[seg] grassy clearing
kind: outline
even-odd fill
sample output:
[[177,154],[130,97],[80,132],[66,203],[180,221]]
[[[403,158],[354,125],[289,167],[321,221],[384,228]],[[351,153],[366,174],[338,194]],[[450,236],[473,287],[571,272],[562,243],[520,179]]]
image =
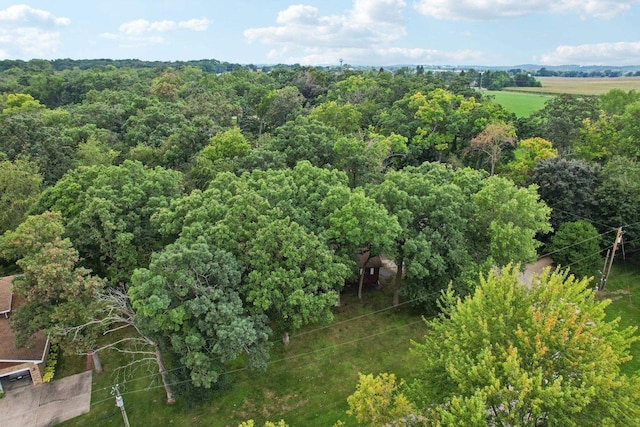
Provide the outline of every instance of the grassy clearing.
[[[616,260],[611,273],[607,284],[604,291],[599,292],[599,296],[608,298],[612,300],[611,304],[607,308],[607,315],[612,319],[620,316],[620,327],[640,326],[640,266],[627,262]],[[632,350],[633,359],[623,366],[623,370],[627,375],[640,370],[640,341],[633,343]],[[640,330],[635,333],[640,336]]]
[[[365,294],[361,303],[353,294],[343,295],[343,305],[336,309],[336,320],[331,326],[319,329],[318,325],[291,337],[291,343],[287,348],[278,342],[274,346],[267,372],[254,372],[241,369],[240,365],[229,366],[230,370],[239,369],[228,376],[229,389],[217,391],[204,403],[193,405],[183,399],[171,408],[165,404],[164,390],[159,382],[149,383],[150,379],[157,379],[157,375],[128,383],[121,387],[131,425],[218,426],[236,426],[239,422],[252,418],[262,425],[263,421],[284,419],[292,426],[331,426],[338,418],[346,421],[348,425],[355,425],[355,420],[344,415],[347,408],[346,397],[354,391],[359,372],[367,373],[394,372],[399,378],[409,378],[415,374],[414,355],[409,352],[411,338],[418,341],[427,331],[419,313],[405,306],[382,311],[391,304],[391,296],[383,291],[372,291]],[[113,370],[121,360],[118,354],[104,354],[105,374],[94,376],[91,413],[67,422],[63,426],[119,426],[123,422],[110,391]],[[137,377],[148,376],[148,372],[138,372]],[[76,365],[84,367],[84,358]]]
[[490,92],[483,92],[484,95],[493,98],[493,102],[502,105],[507,110],[513,113],[518,117],[528,117],[533,113],[543,108],[547,100],[552,96],[536,94],[499,91],[492,91]]
[[633,90],[640,91],[640,77],[596,78],[580,78],[558,77],[536,77],[537,80],[541,82],[542,87],[523,88],[506,88],[504,90],[521,92],[545,94],[565,94],[588,95],[600,95],[608,92],[613,89],[620,89],[626,91]]
[[[408,379],[416,374],[416,356],[410,352],[410,340],[419,340],[427,331],[419,313],[407,307],[386,310],[392,298],[384,291],[370,291],[365,294],[362,302],[358,301],[354,292],[343,296],[343,305],[336,309],[336,321],[328,327],[311,327],[291,337],[291,343],[287,348],[277,342],[274,347],[267,372],[255,372],[242,369],[240,364],[233,364],[227,368],[236,371],[229,374],[227,379],[228,389],[215,391],[205,402],[196,404],[183,398],[174,406],[166,406],[164,391],[155,372],[139,371],[126,383],[122,387],[122,380],[113,376],[114,369],[124,361],[119,354],[107,353],[102,357],[106,373],[94,376],[91,413],[66,422],[62,426],[122,426],[120,411],[114,406],[114,398],[109,394],[111,385],[116,382],[120,383],[131,425],[214,426],[237,426],[242,420],[253,419],[261,426],[265,420],[285,419],[292,426],[332,426],[336,420],[342,419],[350,426],[356,426],[355,420],[344,415],[347,408],[346,397],[354,391],[359,372],[367,373],[394,372],[398,377]],[[621,326],[640,325],[640,267],[616,261],[606,289],[600,293],[600,297],[610,298],[612,302],[607,309],[608,317],[621,317]],[[59,366],[60,377],[84,370],[85,357],[62,357]],[[631,373],[640,369],[640,341],[632,347],[634,359],[623,366],[624,372]]]

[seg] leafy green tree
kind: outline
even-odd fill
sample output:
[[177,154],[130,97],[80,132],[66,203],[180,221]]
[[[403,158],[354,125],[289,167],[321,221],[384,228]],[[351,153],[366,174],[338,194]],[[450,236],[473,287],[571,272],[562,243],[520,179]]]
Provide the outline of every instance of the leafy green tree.
[[601,236],[593,225],[587,221],[583,220],[562,223],[557,231],[550,239],[550,243],[547,248],[547,252],[550,253],[555,263],[562,267],[570,267],[571,272],[579,277],[593,277],[599,270],[602,266],[600,251]]
[[120,166],[94,166],[70,171],[54,186],[44,191],[34,208],[34,212],[56,211],[61,213],[66,224],[66,235],[70,237],[87,266],[99,275],[113,282],[121,281],[128,282],[134,269],[147,264],[151,253],[162,248],[164,244],[157,230],[149,224],[150,218],[157,210],[168,205],[170,200],[180,195],[182,188],[182,175],[178,172],[158,168],[152,169],[145,167],[139,162],[126,161]]
[[[372,256],[383,253],[388,249],[392,248],[395,238],[401,231],[397,218],[393,215],[388,213],[385,207],[366,195],[362,190],[356,189],[348,195],[343,206],[330,214],[328,218],[330,226],[327,231],[327,237],[338,249],[344,256],[354,258],[360,254],[366,253]],[[361,269],[359,276],[358,296],[361,300],[364,275],[364,269]]]
[[398,382],[394,374],[383,373],[374,377],[372,374],[365,375],[359,372],[359,381],[356,387],[356,391],[347,398],[349,406],[348,415],[354,416],[361,425],[373,426],[392,425],[400,422],[404,418],[415,416],[415,410],[402,391],[404,385],[403,381]]
[[23,274],[16,277],[13,282],[13,292],[23,298],[24,302],[12,313],[11,324],[16,333],[16,341],[19,346],[24,345],[33,334],[42,330],[49,334],[56,340],[67,339],[58,333],[60,328],[79,325],[92,317],[98,291],[104,287],[104,280],[90,275],[90,271],[76,266],[79,260],[79,254],[73,247],[69,239],[63,238],[64,228],[60,213],[46,212],[40,215],[29,217],[13,231],[6,232],[0,241],[0,254],[3,258],[13,261],[21,268]]
[[630,252],[638,248],[638,240],[640,236],[640,190],[640,162],[624,157],[614,157],[606,163],[600,176],[600,182],[595,191],[595,197],[598,203],[598,213],[594,222],[611,226],[623,226],[625,233],[624,239],[627,243],[624,248]]
[[290,120],[293,120],[302,108],[304,98],[297,87],[289,86],[280,89],[276,89],[268,92],[263,96],[257,110],[260,123],[258,135],[261,135],[265,129],[277,128]]
[[298,116],[292,121],[288,122],[277,129],[267,146],[271,150],[286,154],[286,164],[290,167],[294,167],[298,161],[307,160],[314,166],[321,167],[335,163],[335,154],[333,149],[337,138],[337,130],[319,121],[302,116]]
[[8,230],[13,230],[24,220],[31,205],[36,201],[40,194],[42,187],[42,176],[39,174],[37,165],[31,162],[19,159],[14,161],[0,161],[0,204],[3,208],[0,212],[0,234]]
[[190,372],[190,378],[195,386],[208,388],[217,382],[226,362],[233,360],[246,351],[249,366],[264,368],[269,351],[267,318],[263,315],[248,315],[239,294],[241,267],[231,254],[221,251],[211,251],[209,246],[203,243],[196,243],[189,245],[177,244],[167,246],[162,252],[154,254],[148,269],[139,269],[134,272],[131,285],[128,292],[137,317],[139,328],[161,339],[166,339],[172,352],[176,354],[180,361]]
[[408,398],[433,424],[456,425],[563,425],[567,426],[598,425],[636,425],[640,420],[640,379],[637,374],[628,376],[621,373],[620,366],[631,358],[630,348],[636,328],[621,329],[618,325],[620,319],[608,320],[605,311],[609,300],[597,301],[587,279],[577,280],[566,272],[545,272],[528,288],[518,283],[518,268],[506,268],[482,278],[473,296],[463,300],[449,292],[443,296],[443,313],[435,320],[428,322],[430,330],[422,342],[414,344],[415,351],[420,355],[420,374],[409,386]]
[[209,143],[201,152],[201,155],[213,162],[217,160],[226,159],[243,156],[247,154],[251,147],[242,133],[239,128],[233,128],[220,133],[210,138]]
[[107,166],[112,165],[119,154],[119,152],[111,148],[106,144],[99,140],[94,136],[90,136],[87,141],[78,145],[75,155],[75,161],[76,167],[81,166],[87,166],[102,165]]
[[554,97],[547,101],[544,108],[533,115],[541,119],[541,134],[537,135],[552,142],[555,147],[562,153],[566,152],[574,146],[578,138],[583,127],[584,119],[590,118],[592,121],[598,118],[599,110],[597,106],[597,98],[593,96],[582,96],[566,94],[562,94]]
[[71,125],[72,117],[67,111],[40,109],[32,111],[18,111],[0,115],[0,152],[7,154],[7,159],[12,161],[18,158],[25,158],[37,164],[45,185],[53,185],[65,172],[73,167],[73,158],[76,146],[75,142],[66,134]]
[[488,254],[496,265],[500,267],[513,262],[518,263],[532,262],[538,256],[536,250],[542,243],[535,239],[538,233],[547,233],[552,230],[549,220],[551,209],[540,199],[535,185],[519,188],[506,178],[495,176],[487,179],[482,189],[473,195],[473,205],[475,209],[475,220],[478,227],[478,239],[483,242],[488,242]]
[[362,115],[353,104],[339,104],[335,101],[328,101],[318,105],[310,112],[309,117],[313,119],[318,120],[337,129],[339,133],[344,135],[356,133],[360,129],[360,123]]
[[341,137],[335,142],[334,149],[336,156],[336,167],[344,171],[349,178],[351,187],[353,188],[364,185],[365,183],[373,181],[376,176],[380,174],[394,156],[403,156],[406,151],[406,138],[399,135],[393,134],[388,137],[375,133],[370,129],[368,133],[363,137]]
[[416,116],[420,119],[421,123],[413,142],[426,150],[433,149],[437,154],[437,158],[440,162],[444,154],[453,148],[460,135],[461,128],[465,126],[465,121],[470,119],[472,110],[479,106],[474,98],[466,99],[461,95],[455,95],[446,90],[437,89],[427,95],[416,93],[411,98],[412,106],[417,109]]
[[557,150],[553,148],[551,142],[538,137],[524,139],[518,142],[516,147],[513,151],[513,160],[504,166],[504,174],[513,181],[518,184],[523,185],[527,182],[537,162],[557,156],[558,154]]
[[[476,187],[482,179],[483,175],[469,170],[463,171],[455,171],[450,167],[437,163],[425,164],[418,168],[407,167],[399,171],[388,171],[383,182],[370,188],[370,195],[386,207],[388,211],[397,217],[401,230],[396,236],[392,250],[386,253],[396,262],[397,270],[394,282],[394,306],[399,303],[400,294],[403,293],[411,299],[419,299],[422,304],[432,309],[440,290],[446,288],[450,281],[458,279],[464,270],[472,265],[471,254],[472,246],[465,237],[469,234],[468,223],[472,211],[463,207],[471,204],[470,193],[477,191],[470,188],[472,181]],[[467,183],[462,179],[464,174],[471,182]]]
[[265,218],[259,222],[256,234],[246,245],[248,273],[241,287],[241,291],[247,302],[253,306],[255,312],[269,314],[270,319],[283,325],[285,335],[309,323],[328,323],[333,317],[331,310],[338,301],[338,295],[350,271],[318,237],[305,231],[301,226],[287,218],[274,220]]
[[557,229],[561,223],[575,220],[581,218],[595,221],[596,215],[596,200],[595,193],[601,169],[598,165],[592,165],[584,161],[567,159],[559,157],[552,157],[536,163],[530,178],[530,182],[537,185],[540,196],[552,210],[550,220],[553,227]]

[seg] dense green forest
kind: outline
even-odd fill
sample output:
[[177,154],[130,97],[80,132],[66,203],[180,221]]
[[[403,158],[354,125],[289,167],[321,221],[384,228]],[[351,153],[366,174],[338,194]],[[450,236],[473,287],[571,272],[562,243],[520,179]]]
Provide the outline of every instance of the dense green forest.
[[[130,324],[132,333],[117,340],[118,345],[136,344],[138,351],[153,355],[161,373],[166,366],[185,366],[191,387],[204,391],[216,386],[228,362],[239,361],[257,370],[266,368],[271,346],[307,325],[330,323],[346,282],[363,288],[365,271],[355,260],[383,254],[399,267],[393,285],[393,304],[409,303],[426,315],[439,314],[443,291],[450,299],[474,295],[479,276],[498,266],[523,265],[548,252],[580,278],[596,274],[619,226],[624,228],[625,257],[636,258],[640,245],[640,93],[614,90],[600,97],[563,95],[550,99],[540,111],[519,119],[477,89],[537,83],[523,72],[476,71],[436,73],[424,69],[378,70],[323,69],[295,66],[265,70],[212,61],[180,63],[92,62],[54,61],[2,61],[0,75],[0,164],[2,256],[5,269],[23,271],[14,286],[25,302],[11,318],[20,341],[43,329],[70,351],[88,351],[116,345],[101,338],[105,333]],[[475,395],[467,400],[456,400],[436,414],[441,422],[487,414],[486,395]],[[423,382],[409,393],[411,412],[428,408],[427,397],[441,404],[449,395],[422,391]],[[568,287],[593,286],[585,281],[553,277],[550,282],[566,281]],[[168,402],[180,399],[163,374]],[[540,413],[535,419],[566,421],[564,416]],[[533,298],[517,310],[530,310],[540,302]],[[610,393],[615,397],[632,387],[625,383]],[[426,370],[446,369],[434,362]],[[631,339],[623,333],[616,343]]]

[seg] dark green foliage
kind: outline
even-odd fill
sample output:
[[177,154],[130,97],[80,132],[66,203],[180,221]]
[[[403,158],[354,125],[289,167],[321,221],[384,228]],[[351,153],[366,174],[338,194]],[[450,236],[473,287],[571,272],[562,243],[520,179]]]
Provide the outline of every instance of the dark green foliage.
[[550,254],[556,265],[563,267],[568,267],[572,273],[579,277],[592,277],[597,275],[602,266],[601,245],[602,239],[595,227],[585,220],[579,220],[561,224],[557,231],[550,239],[550,243],[547,247],[546,252]]
[[150,169],[137,162],[127,161],[119,166],[95,166],[71,171],[54,186],[44,192],[34,208],[34,213],[49,210],[60,212],[66,223],[66,235],[70,237],[86,265],[99,275],[113,281],[128,281],[134,269],[147,263],[152,252],[163,248],[163,242],[156,229],[150,225],[150,217],[162,207],[168,206],[170,200],[181,194],[182,178],[181,173],[158,168]]
[[578,160],[570,160],[560,157],[553,157],[539,162],[535,165],[529,181],[537,185],[540,196],[552,210],[550,220],[553,227],[557,229],[562,223],[579,219],[595,220],[597,199],[595,193],[601,169],[598,165],[591,165],[586,162]]
[[268,336],[270,332],[266,316],[259,313],[252,315],[247,314],[239,293],[241,268],[232,255],[223,251],[211,252],[205,243],[194,243],[189,245],[177,244],[167,246],[163,252],[154,255],[148,269],[139,269],[134,272],[129,292],[133,308],[137,316],[137,326],[148,333],[169,340],[172,352],[178,356],[180,363],[188,369],[194,386],[208,388],[217,381],[225,363],[246,352],[249,366],[264,368],[269,350]]

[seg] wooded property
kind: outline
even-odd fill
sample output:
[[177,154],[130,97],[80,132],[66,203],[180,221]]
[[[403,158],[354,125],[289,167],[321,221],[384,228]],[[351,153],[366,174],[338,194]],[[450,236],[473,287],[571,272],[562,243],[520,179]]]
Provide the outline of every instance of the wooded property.
[[[379,425],[383,422],[405,425],[588,425],[598,419],[618,426],[640,423],[640,373],[631,367],[640,355],[635,328],[611,316],[638,313],[636,304],[608,315],[612,291],[595,289],[604,273],[615,283],[624,264],[628,298],[631,303],[640,290],[640,167],[640,91],[614,88],[603,94],[562,94],[548,97],[538,110],[516,115],[484,89],[511,80],[534,86],[537,81],[524,73],[364,69],[293,66],[265,69],[237,66],[211,68],[202,63],[88,63],[81,67],[37,61],[0,63],[0,187],[2,194],[0,253],[5,277],[15,273],[12,290],[23,303],[5,319],[20,346],[42,333],[62,348],[60,374],[81,372],[91,355],[104,364],[104,373],[95,373],[92,412],[64,425],[94,425],[113,411],[112,385],[121,383],[133,423],[188,425],[259,425],[284,419],[280,425]],[[542,256],[551,256],[559,270],[542,272],[532,283],[520,283],[518,273]]]

